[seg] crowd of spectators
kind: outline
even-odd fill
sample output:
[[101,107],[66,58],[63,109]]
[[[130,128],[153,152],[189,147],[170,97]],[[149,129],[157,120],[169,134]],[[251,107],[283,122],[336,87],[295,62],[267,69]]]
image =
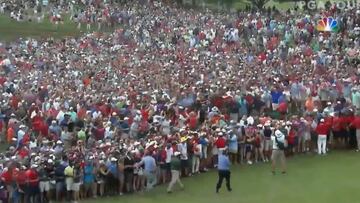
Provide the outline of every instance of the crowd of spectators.
[[[251,164],[270,161],[271,153],[271,137],[277,129],[287,136],[287,155],[317,152],[322,155],[335,148],[360,148],[360,131],[359,40],[360,12],[354,8],[345,12],[334,7],[326,10],[308,12],[297,10],[259,12],[219,13],[208,10],[199,11],[153,1],[139,1],[105,2],[108,6],[98,1],[82,1],[85,6],[83,13],[90,11],[92,17],[73,14],[73,18],[89,20],[99,17],[109,16],[123,26],[110,33],[97,32],[61,39],[34,39],[26,38],[8,43],[0,43],[0,96],[1,108],[0,119],[1,141],[10,145],[1,155],[1,178],[0,197],[3,202],[45,202],[64,199],[76,202],[84,198],[148,191],[157,184],[165,183],[170,180],[170,162],[174,152],[180,152],[182,176],[191,176],[215,167],[219,149],[228,148],[232,164]],[[318,20],[330,16],[338,21],[340,32],[319,32],[316,28]]]

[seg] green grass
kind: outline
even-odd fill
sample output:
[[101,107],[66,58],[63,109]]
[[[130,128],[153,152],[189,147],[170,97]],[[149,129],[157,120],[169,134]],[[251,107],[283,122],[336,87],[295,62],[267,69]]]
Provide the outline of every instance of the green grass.
[[359,158],[360,154],[348,151],[346,152],[336,152],[323,157],[312,155],[302,155],[292,158],[288,162],[288,174],[284,175],[281,174],[271,175],[269,164],[261,164],[250,166],[237,166],[232,169],[232,184],[233,192],[227,192],[224,184],[220,194],[215,194],[215,184],[217,180],[217,175],[214,171],[194,177],[183,179],[185,186],[185,191],[176,190],[173,194],[167,195],[165,186],[158,187],[149,193],[142,195],[127,195],[123,197],[118,197],[83,201],[86,203],[93,203],[97,202],[110,203],[120,202],[125,203],[183,203],[187,202],[192,203],[285,203],[349,203],[358,202],[357,192],[359,187],[358,180],[358,173],[360,166]]
[[80,30],[76,29],[75,23],[70,22],[68,17],[64,22],[64,24],[59,24],[58,28],[47,19],[40,23],[36,22],[18,22],[4,15],[0,15],[0,39],[6,41],[10,41],[15,40],[21,37],[33,37],[37,38],[46,37],[54,37],[56,38],[68,36],[74,36],[80,34]]

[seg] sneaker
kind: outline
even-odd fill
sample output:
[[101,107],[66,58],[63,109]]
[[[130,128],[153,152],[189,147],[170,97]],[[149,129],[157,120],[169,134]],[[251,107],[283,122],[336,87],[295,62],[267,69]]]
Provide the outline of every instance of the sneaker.
[[173,192],[171,191],[167,191],[168,194],[171,194]]
[[248,161],[247,164],[252,165],[252,161]]
[[216,193],[219,193],[219,189],[217,187],[216,189]]
[[232,190],[232,188],[228,189],[228,192],[231,192]]
[[283,171],[282,174],[286,174],[286,171]]
[[124,193],[119,193],[120,196],[124,195],[122,194]]
[[359,152],[360,150],[358,149],[356,149],[355,152]]
[[272,171],[272,175],[275,175],[276,174],[275,171]]

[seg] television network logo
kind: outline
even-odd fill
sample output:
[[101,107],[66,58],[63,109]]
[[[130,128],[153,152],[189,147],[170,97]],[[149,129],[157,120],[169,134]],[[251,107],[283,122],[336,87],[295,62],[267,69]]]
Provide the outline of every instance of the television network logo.
[[331,17],[325,17],[327,18],[320,19],[317,24],[316,29],[320,32],[338,32],[339,30],[339,26],[336,20]]
[[317,1],[315,0],[312,0],[308,1],[300,1],[299,3],[299,7],[303,9],[306,8],[310,10],[322,10],[326,9],[327,5],[327,1],[329,5],[331,7],[335,7],[341,10],[353,9],[355,8],[360,9],[360,0],[343,0],[334,2],[334,1],[321,0]]

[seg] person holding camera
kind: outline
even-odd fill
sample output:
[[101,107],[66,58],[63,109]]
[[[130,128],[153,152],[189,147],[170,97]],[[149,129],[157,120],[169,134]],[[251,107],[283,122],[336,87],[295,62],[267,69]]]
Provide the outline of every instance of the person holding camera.
[[280,160],[282,170],[282,174],[285,174],[286,172],[286,163],[285,152],[286,144],[285,135],[277,128],[275,131],[274,135],[272,135],[272,144],[273,142],[272,151],[273,149],[271,158],[272,160],[272,172],[275,176],[275,171],[276,165]]

